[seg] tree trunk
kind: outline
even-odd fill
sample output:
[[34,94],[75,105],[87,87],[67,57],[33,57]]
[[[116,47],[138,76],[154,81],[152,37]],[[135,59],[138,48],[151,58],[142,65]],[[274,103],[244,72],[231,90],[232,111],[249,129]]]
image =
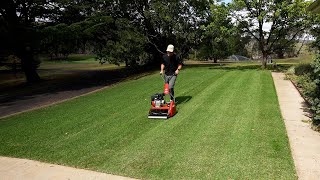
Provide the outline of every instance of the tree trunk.
[[39,82],[41,79],[36,70],[37,66],[37,65],[34,60],[33,56],[33,52],[29,50],[26,50],[23,55],[19,58],[21,58],[22,68],[23,72],[24,71],[26,77],[27,83],[32,83]]
[[296,54],[298,56],[299,55],[302,48],[305,42],[307,36],[305,36],[301,45],[299,49]]
[[284,53],[282,51],[277,53],[277,57],[280,59],[284,59]]
[[36,71],[36,69],[34,68],[24,68],[24,72],[26,77],[27,83],[32,83],[39,82],[41,80],[40,77]]
[[267,53],[263,53],[262,66],[262,67],[264,70],[267,66]]

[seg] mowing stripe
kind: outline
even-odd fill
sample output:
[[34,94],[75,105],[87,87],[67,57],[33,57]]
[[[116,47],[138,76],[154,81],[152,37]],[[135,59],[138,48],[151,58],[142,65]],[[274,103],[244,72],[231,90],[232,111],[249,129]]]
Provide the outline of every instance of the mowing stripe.
[[198,68],[186,68],[178,77],[176,87],[176,98],[180,101],[177,106],[178,112],[174,117],[168,120],[151,120],[146,118],[150,107],[150,95],[162,91],[162,80],[156,74],[136,80],[125,82],[99,92],[44,109],[19,115],[0,122],[0,154],[4,155],[36,159],[43,161],[78,167],[126,176],[147,179],[285,179],[294,179],[294,170],[292,160],[271,77],[269,71],[215,69],[204,67]]

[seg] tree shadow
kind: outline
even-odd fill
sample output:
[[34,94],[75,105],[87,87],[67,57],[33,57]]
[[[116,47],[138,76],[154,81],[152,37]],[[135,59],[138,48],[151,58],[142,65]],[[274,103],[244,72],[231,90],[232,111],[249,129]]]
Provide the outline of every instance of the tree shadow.
[[302,108],[300,109],[302,109],[305,116],[309,118],[312,118],[311,105],[305,98],[305,101],[301,102],[301,104]]
[[136,80],[140,78],[154,73],[154,69],[146,70],[115,69],[117,70],[90,70],[66,71],[66,74],[61,75],[56,75],[47,79],[43,78],[43,81],[33,84],[29,84],[24,82],[11,84],[3,86],[0,86],[0,117],[6,116],[18,112],[49,104],[63,100],[68,99],[91,92],[104,87],[126,80]]
[[291,67],[293,65],[291,64],[278,64],[275,66],[271,64],[267,64],[267,67],[264,69],[262,68],[261,64],[253,63],[241,64],[240,62],[239,64],[235,63],[215,63],[217,64],[210,63],[212,64],[209,63],[205,64],[189,64],[185,65],[185,68],[196,68],[201,67],[210,69],[215,70],[239,70],[244,71],[249,70],[265,70],[280,71],[284,71]]
[[179,96],[175,98],[177,103],[177,105],[183,104],[186,103],[192,99],[192,96]]
[[198,67],[206,68],[214,70],[242,70],[261,69],[261,65],[255,64],[234,64],[234,62],[231,66],[231,63],[219,63],[215,64],[189,64],[184,67],[187,68],[200,68]]

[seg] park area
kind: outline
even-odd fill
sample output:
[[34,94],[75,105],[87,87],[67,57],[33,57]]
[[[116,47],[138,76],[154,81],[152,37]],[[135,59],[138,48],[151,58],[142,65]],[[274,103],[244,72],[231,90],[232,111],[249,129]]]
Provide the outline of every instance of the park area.
[[[281,179],[318,180],[320,176],[320,30],[320,0],[308,1],[293,0],[289,1],[230,0],[215,1],[169,0],[74,1],[27,1],[0,1],[0,179],[24,179],[28,180],[59,179],[216,179]],[[163,94],[168,95],[164,101]]]
[[146,179],[225,179],[295,179],[296,175],[285,128],[280,112],[276,93],[270,71],[260,69],[256,63],[243,63],[221,64],[203,63],[199,64],[187,63],[178,78],[176,86],[176,94],[178,113],[172,118],[168,120],[151,120],[146,117],[150,106],[150,95],[163,90],[162,81],[157,71],[137,78],[124,80],[100,91],[51,106],[5,118],[0,120],[0,156],[24,158],[125,176]]

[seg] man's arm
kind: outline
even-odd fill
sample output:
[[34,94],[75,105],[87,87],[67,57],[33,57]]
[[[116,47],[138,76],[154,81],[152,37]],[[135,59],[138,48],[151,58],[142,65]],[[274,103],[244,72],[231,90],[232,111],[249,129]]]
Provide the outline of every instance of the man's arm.
[[164,64],[161,64],[161,69],[160,74],[163,74],[164,68],[165,67]]
[[178,66],[178,70],[181,70],[182,66],[182,64],[179,64]]
[[182,66],[182,64],[179,64],[177,70],[175,72],[176,75],[178,75],[180,70],[181,70]]
[[175,72],[176,75],[178,75],[180,70],[181,70],[182,66],[182,61],[180,57],[178,56],[175,57],[178,59],[176,59],[178,62],[178,67],[176,71]]

